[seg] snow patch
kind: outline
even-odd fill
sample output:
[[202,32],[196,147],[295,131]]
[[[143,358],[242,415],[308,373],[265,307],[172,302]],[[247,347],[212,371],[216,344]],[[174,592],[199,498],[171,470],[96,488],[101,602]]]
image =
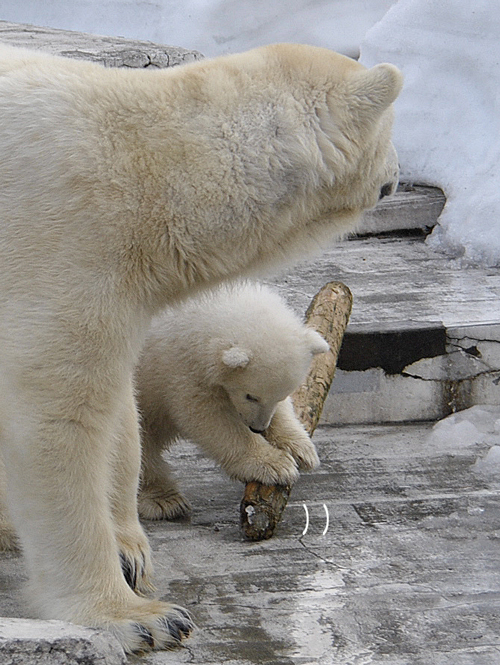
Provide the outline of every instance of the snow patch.
[[437,422],[433,427],[427,439],[425,444],[450,454],[458,454],[475,449],[477,458],[471,470],[486,477],[490,480],[500,480],[500,406],[478,405],[451,415]]
[[474,470],[482,475],[498,477],[500,480],[500,445],[495,445],[489,449],[486,455],[482,458],[478,459],[473,467]]
[[465,264],[500,265],[500,66],[500,4],[495,0],[449,0],[445,2],[430,0],[399,0],[376,26],[369,30],[361,46],[361,60],[367,67],[382,61],[392,62],[403,71],[406,80],[403,92],[396,102],[394,140],[400,161],[403,180],[439,186],[446,192],[447,203],[429,240],[431,246],[463,260]]

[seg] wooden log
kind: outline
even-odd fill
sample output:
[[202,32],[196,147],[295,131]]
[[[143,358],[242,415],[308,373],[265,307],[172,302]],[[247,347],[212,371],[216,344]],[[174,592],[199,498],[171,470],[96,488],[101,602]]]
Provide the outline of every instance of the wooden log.
[[[314,357],[310,371],[305,381],[292,396],[295,412],[311,437],[319,421],[324,403],[334,377],[337,360],[346,326],[348,322],[352,305],[352,295],[347,286],[340,282],[328,282],[314,297],[306,313],[306,322],[324,337],[330,346],[329,351]],[[250,540],[255,541],[267,539],[272,536],[286,506],[291,490],[291,486],[276,485],[268,486],[256,481],[247,483],[240,507],[240,521],[244,535]]]

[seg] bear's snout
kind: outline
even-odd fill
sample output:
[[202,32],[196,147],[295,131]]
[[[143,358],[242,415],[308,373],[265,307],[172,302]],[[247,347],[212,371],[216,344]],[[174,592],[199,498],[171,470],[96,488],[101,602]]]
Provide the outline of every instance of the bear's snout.
[[379,200],[385,197],[392,195],[395,189],[395,185],[392,183],[386,183],[381,187],[379,196]]

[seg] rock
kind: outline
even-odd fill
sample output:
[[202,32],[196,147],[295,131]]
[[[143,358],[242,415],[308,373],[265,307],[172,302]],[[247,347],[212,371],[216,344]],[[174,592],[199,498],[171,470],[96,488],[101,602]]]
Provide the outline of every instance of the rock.
[[174,66],[204,58],[201,54],[194,50],[179,47],[159,45],[151,42],[115,37],[101,36],[78,32],[0,21],[0,42],[14,46],[42,50],[52,54],[98,62],[110,67],[146,68],[146,67],[161,68]]
[[13,618],[0,618],[0,662],[5,665],[123,665],[127,662],[125,654],[117,639],[110,633],[60,621],[43,621]]

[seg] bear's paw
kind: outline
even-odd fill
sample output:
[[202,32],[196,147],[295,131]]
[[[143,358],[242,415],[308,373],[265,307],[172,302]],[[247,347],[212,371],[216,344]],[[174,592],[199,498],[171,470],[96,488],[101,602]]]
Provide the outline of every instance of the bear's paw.
[[157,486],[148,485],[140,490],[138,498],[138,511],[141,518],[151,520],[171,520],[185,518],[191,511],[191,506],[188,500],[178,491]]
[[195,627],[193,620],[188,611],[181,607],[155,601],[144,601],[144,605],[140,608],[136,608],[134,615],[124,620],[120,618],[116,621],[107,621],[103,627],[113,633],[127,653],[140,653],[155,649],[169,649],[180,645],[183,640],[189,636]]

